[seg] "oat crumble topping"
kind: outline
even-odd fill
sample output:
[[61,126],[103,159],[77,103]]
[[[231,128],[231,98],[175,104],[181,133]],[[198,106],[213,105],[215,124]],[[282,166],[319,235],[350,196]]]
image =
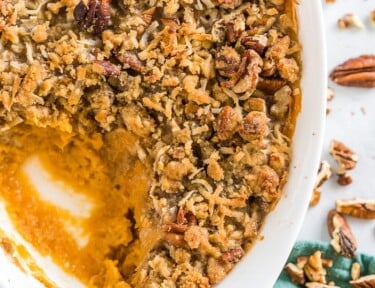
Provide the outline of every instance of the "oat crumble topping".
[[138,156],[141,161],[150,163],[153,168],[152,183],[148,197],[150,204],[144,216],[152,227],[160,229],[160,238],[150,250],[143,262],[131,273],[123,271],[126,260],[123,256],[105,262],[101,273],[93,277],[92,284],[97,287],[106,287],[105,276],[111,274],[115,280],[112,287],[209,287],[221,281],[257,240],[264,219],[280,199],[283,186],[287,178],[291,153],[290,142],[299,96],[300,60],[293,0],[166,0],[133,1],[86,0],[32,1],[0,0],[0,128],[2,132],[24,124],[39,127],[50,127],[64,132],[90,135],[95,132],[106,133],[124,128],[139,137]]

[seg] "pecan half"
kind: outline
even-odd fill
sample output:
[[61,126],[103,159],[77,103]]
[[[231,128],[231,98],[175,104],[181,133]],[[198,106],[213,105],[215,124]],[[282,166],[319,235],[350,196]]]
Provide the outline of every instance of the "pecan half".
[[356,154],[349,148],[341,142],[336,140],[332,140],[330,147],[330,151],[329,151],[333,158],[338,162],[339,166],[339,168],[337,172],[338,174],[342,174],[347,170],[353,169],[356,165],[358,161],[358,155]]
[[371,200],[357,199],[349,200],[341,199],[336,201],[336,210],[341,213],[344,214],[359,218],[366,219],[375,219],[375,200]]
[[350,258],[354,257],[357,249],[357,243],[355,238],[347,222],[336,210],[332,209],[328,214],[327,219],[327,224],[329,233],[332,238],[331,244],[335,251],[341,254],[346,257],[350,257]]
[[356,58],[350,59],[342,64],[337,66],[331,73],[330,77],[332,81],[340,85],[346,86],[357,87],[370,88],[375,87],[375,55],[364,55]]
[[305,284],[306,280],[303,269],[292,263],[288,263],[285,267],[284,269],[290,278],[290,279],[293,283],[297,285],[301,285]]
[[84,1],[80,1],[75,8],[73,12],[76,22],[85,29],[93,29],[94,34],[99,34],[104,31],[107,27],[110,19],[110,0],[90,0],[86,5]]
[[368,275],[360,278],[356,280],[350,281],[350,285],[351,283],[354,288],[370,288],[375,287],[375,274],[373,275]]

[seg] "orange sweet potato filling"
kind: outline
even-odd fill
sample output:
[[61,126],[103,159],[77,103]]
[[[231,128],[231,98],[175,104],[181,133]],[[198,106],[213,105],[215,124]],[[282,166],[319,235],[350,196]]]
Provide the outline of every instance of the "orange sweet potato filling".
[[[0,147],[0,184],[2,188],[2,196],[6,203],[6,209],[20,234],[42,255],[51,257],[53,261],[68,273],[76,276],[85,283],[105,281],[103,276],[91,277],[100,273],[101,269],[107,265],[113,248],[121,245],[125,248],[129,245],[134,248],[128,250],[127,269],[131,274],[142,258],[141,246],[134,234],[135,226],[148,226],[140,220],[144,203],[143,198],[149,189],[148,167],[135,158],[134,149],[137,139],[131,134],[120,129],[109,134],[104,138],[97,134],[85,137],[71,136],[46,129],[33,129],[24,126],[7,135],[14,142],[9,145],[2,143]],[[42,199],[21,168],[26,159],[32,155],[37,155],[53,178],[63,182],[90,199],[94,206],[89,217],[85,219],[78,219],[65,210]],[[80,247],[70,232],[66,228],[66,223],[76,224],[84,235],[89,235],[87,245]],[[119,160],[117,166],[113,168],[113,160]],[[120,279],[112,279],[116,282]]]

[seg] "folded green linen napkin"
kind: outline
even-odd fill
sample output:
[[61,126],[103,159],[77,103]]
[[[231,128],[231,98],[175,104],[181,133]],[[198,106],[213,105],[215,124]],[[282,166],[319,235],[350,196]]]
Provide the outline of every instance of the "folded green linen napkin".
[[[296,243],[286,263],[290,262],[295,263],[298,256],[309,256],[319,249],[322,253],[322,258],[328,258],[333,260],[333,265],[331,268],[327,268],[327,281],[334,281],[336,286],[343,288],[348,288],[353,287],[348,283],[351,279],[350,272],[352,263],[356,262],[360,263],[361,269],[361,276],[372,274],[375,274],[375,256],[371,256],[359,253],[358,252],[356,257],[352,259],[344,257],[336,253],[328,243],[318,242],[301,241]],[[274,288],[289,288],[302,287],[292,283],[285,271],[282,271]]]

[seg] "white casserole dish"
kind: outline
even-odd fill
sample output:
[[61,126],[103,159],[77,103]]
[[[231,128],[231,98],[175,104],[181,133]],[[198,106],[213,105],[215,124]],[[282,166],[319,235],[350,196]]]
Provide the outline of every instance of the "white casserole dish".
[[[245,256],[224,281],[216,287],[222,288],[227,287],[272,287],[280,272],[294,243],[303,221],[307,209],[320,159],[324,128],[326,105],[326,60],[322,13],[320,1],[311,1],[303,0],[298,7],[300,38],[303,48],[302,59],[303,63],[302,92],[302,104],[301,111],[298,117],[296,129],[293,141],[293,159],[289,178],[282,198],[272,214],[268,216],[263,230],[264,240],[258,242],[249,254]],[[32,288],[45,286],[26,273],[21,271],[5,253],[0,248],[0,288],[12,288],[25,287]],[[44,269],[47,277],[59,287],[77,287],[81,286],[71,278],[63,275],[47,260],[37,259],[37,263]],[[20,244],[26,245],[13,229],[7,218],[5,209],[0,209],[0,218],[1,228],[9,238]]]

